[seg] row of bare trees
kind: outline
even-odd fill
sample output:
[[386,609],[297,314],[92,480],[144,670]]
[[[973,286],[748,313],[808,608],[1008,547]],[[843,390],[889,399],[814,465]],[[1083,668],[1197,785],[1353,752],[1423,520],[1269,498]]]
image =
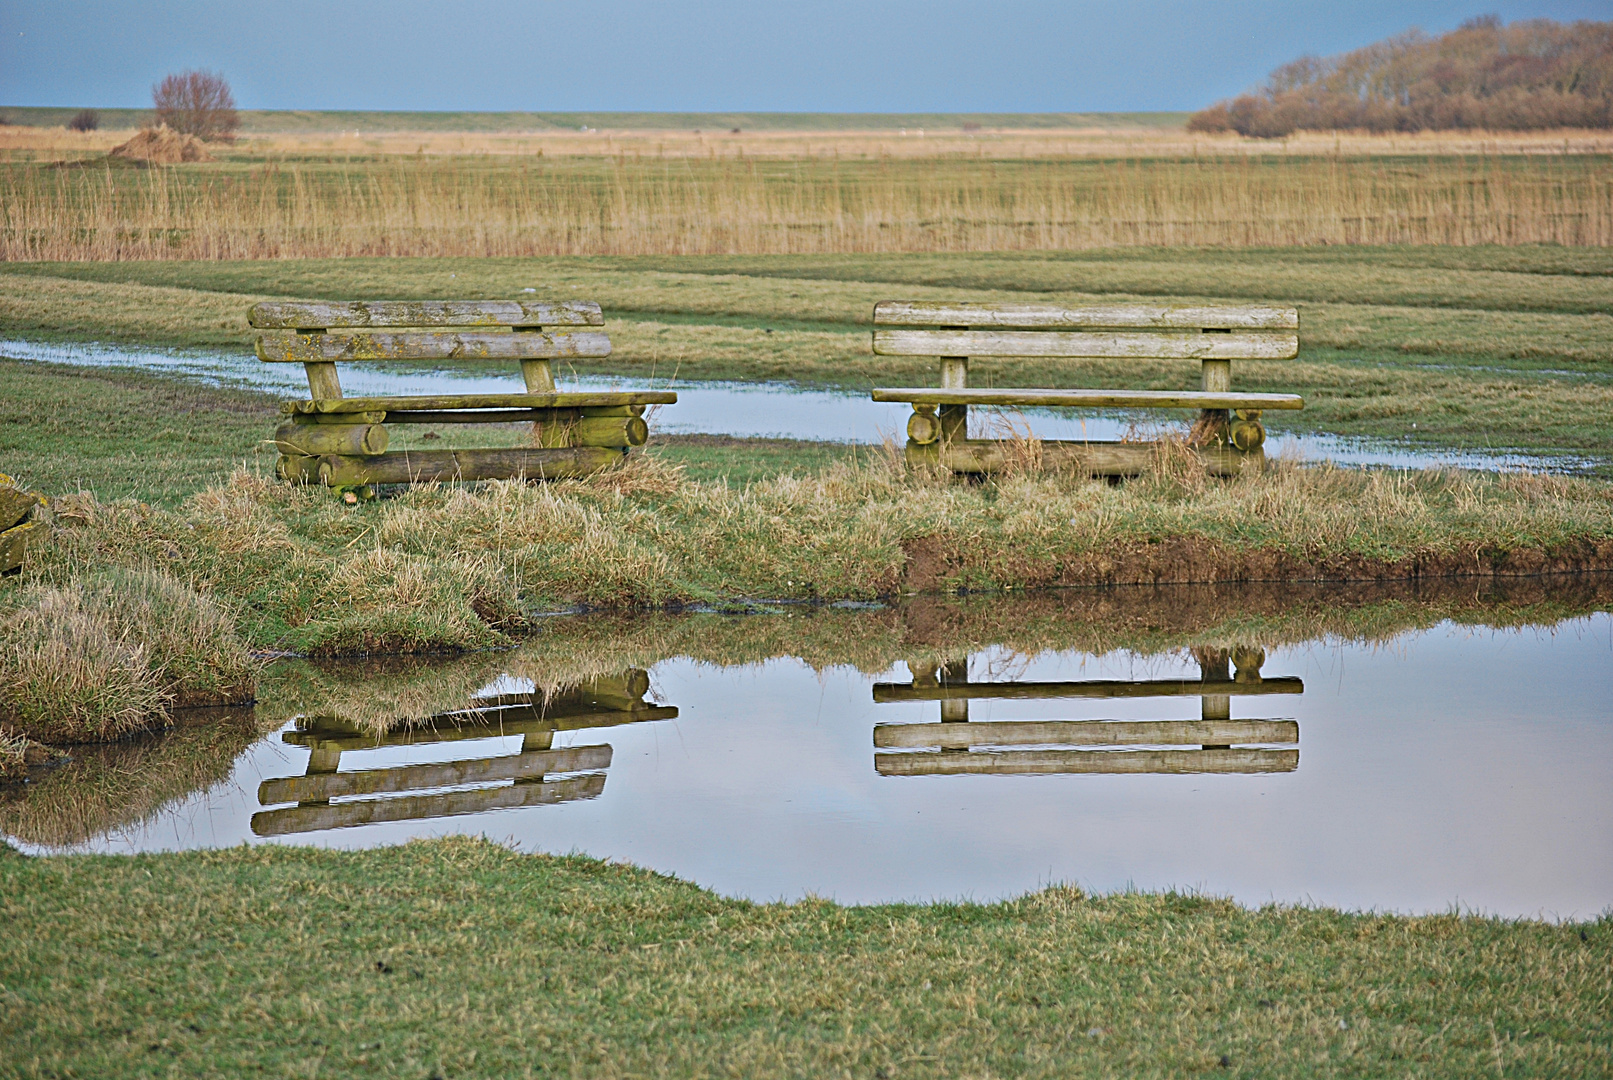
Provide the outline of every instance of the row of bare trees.
[[1187,126],[1196,131],[1233,131],[1256,137],[1282,137],[1298,129],[1394,131],[1469,129],[1510,130],[1613,127],[1613,22],[1557,23],[1543,18],[1504,25],[1496,15],[1468,21],[1455,30],[1433,39],[1415,30],[1337,57],[1303,57],[1274,71],[1264,88],[1195,113]]

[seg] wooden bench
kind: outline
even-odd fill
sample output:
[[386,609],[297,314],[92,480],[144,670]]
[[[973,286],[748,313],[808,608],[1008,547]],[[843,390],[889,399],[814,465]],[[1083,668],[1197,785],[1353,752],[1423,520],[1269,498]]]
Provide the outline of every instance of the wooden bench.
[[30,539],[41,523],[36,517],[37,508],[46,501],[36,494],[18,488],[10,476],[0,473],[0,574],[10,574],[20,571]]
[[[478,697],[462,708],[384,733],[360,728],[336,717],[299,717],[296,730],[282,733],[282,742],[310,750],[304,775],[264,779],[257,790],[261,809],[250,819],[254,836],[275,836],[396,821],[419,820],[588,799],[601,795],[613,750],[606,744],[554,748],[554,733],[678,718],[678,708],[645,702],[650,680],[643,669],[630,669],[621,675],[594,677],[555,695],[531,693]],[[341,771],[342,752],[510,737],[522,736],[519,753]],[[436,789],[503,782],[509,785],[443,792]]]
[[[887,776],[1086,773],[1271,773],[1297,770],[1299,729],[1295,720],[1231,719],[1230,698],[1243,695],[1302,694],[1305,686],[1299,677],[1263,677],[1264,652],[1258,648],[1201,651],[1199,679],[969,682],[966,660],[937,665],[909,662],[914,681],[904,684],[874,684],[874,703],[939,701],[940,723],[876,723],[873,734],[876,773]],[[969,700],[1110,699],[1199,696],[1200,719],[1159,721],[1059,720],[970,722]]]
[[[1299,395],[1233,392],[1231,384],[1231,361],[1292,359],[1298,352],[1297,309],[1262,306],[1211,307],[1207,306],[1113,305],[1069,308],[1043,304],[914,302],[894,301],[875,305],[872,353],[881,356],[938,356],[940,388],[877,388],[871,393],[875,401],[912,403],[906,451],[909,462],[938,464],[956,473],[988,473],[1000,470],[1008,459],[1008,441],[968,439],[968,406],[1101,408],[1106,409],[1195,409],[1201,414],[1189,444],[1213,474],[1230,474],[1263,459],[1261,414],[1268,409],[1303,409]],[[985,357],[1053,359],[1196,359],[1201,365],[1200,391],[978,388],[969,386],[969,359]],[[1133,476],[1145,468],[1154,448],[1150,442],[1042,441],[1043,463],[1073,463],[1094,475]]]
[[[259,330],[256,353],[262,361],[304,364],[311,398],[282,404],[285,420],[275,433],[282,479],[347,489],[416,482],[521,478],[540,479],[581,476],[616,465],[648,436],[643,414],[648,405],[676,403],[674,391],[563,392],[556,389],[551,363],[558,359],[607,357],[611,350],[599,305],[591,302],[470,301],[376,302],[264,302],[250,308],[249,323]],[[344,398],[337,371],[337,363],[368,361],[447,363],[491,359],[520,361],[526,393]],[[523,447],[389,452],[387,424],[464,424],[531,422],[532,444]]]

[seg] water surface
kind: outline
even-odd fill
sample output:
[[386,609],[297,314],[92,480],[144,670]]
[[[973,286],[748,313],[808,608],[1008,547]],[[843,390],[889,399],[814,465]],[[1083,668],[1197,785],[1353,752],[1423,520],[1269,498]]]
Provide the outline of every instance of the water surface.
[[[300,664],[267,678],[258,718],[275,730],[217,746],[213,777],[152,810],[75,836],[30,817],[71,799],[48,778],[0,810],[0,825],[29,850],[134,852],[282,842],[358,848],[454,833],[480,834],[528,849],[625,860],[757,901],[817,894],[846,902],[1009,897],[1058,881],[1096,890],[1191,888],[1256,905],[1272,901],[1407,912],[1469,909],[1512,916],[1592,917],[1613,903],[1613,588],[1567,606],[1501,606],[1491,616],[1400,598],[1355,608],[1295,586],[1293,606],[1240,612],[1237,593],[1150,590],[1147,609],[1128,607],[1125,590],[1073,590],[1024,618],[1007,599],[853,612],[819,611],[599,625],[562,618],[517,652],[385,670]],[[424,725],[380,735],[369,720],[441,711]],[[598,643],[589,675],[565,678],[581,639]]]

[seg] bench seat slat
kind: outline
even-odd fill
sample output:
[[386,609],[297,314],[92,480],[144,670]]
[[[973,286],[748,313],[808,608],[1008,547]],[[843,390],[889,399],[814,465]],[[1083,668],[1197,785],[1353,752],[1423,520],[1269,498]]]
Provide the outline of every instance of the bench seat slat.
[[1030,750],[995,752],[933,753],[875,753],[875,770],[880,776],[1070,774],[1258,774],[1297,771],[1299,749],[1232,749],[1220,750]]
[[1298,330],[1298,309],[1261,305],[1221,306],[1187,305],[1094,305],[1069,308],[1046,304],[1014,303],[963,303],[920,301],[888,301],[875,304],[874,324],[886,326],[957,326],[1038,329],[1112,328]]
[[602,358],[611,355],[609,336],[596,332],[553,333],[539,332],[500,333],[492,332],[435,333],[431,332],[396,332],[356,330],[316,334],[285,332],[260,334],[257,339],[257,357],[266,362],[309,362],[524,359]]
[[260,782],[258,797],[260,805],[321,800],[509,780],[535,780],[551,773],[583,772],[609,768],[613,750],[608,744],[579,747],[530,751],[513,755],[441,763],[277,778]]
[[1232,409],[1303,409],[1304,401],[1300,395],[1268,393],[1175,391],[1003,389],[967,388],[877,388],[872,391],[873,401],[936,405],[974,405],[1008,407],[1167,408]]
[[980,330],[877,330],[873,332],[873,351],[875,355],[915,356],[1185,359],[1205,360],[1290,359],[1298,355],[1298,334],[1266,333],[1076,332],[1051,332]]
[[631,405],[676,404],[677,394],[673,391],[627,391],[527,393],[443,396],[399,396],[304,400],[290,403],[296,413],[410,412],[473,409],[510,409],[600,407]]
[[977,746],[1123,746],[1291,744],[1299,742],[1298,723],[1291,720],[1253,720],[1149,721],[993,721],[969,723],[876,723],[872,736],[876,749],[964,749]]
[[248,323],[256,329],[310,329],[386,327],[600,326],[604,324],[601,308],[597,302],[569,300],[555,302],[493,301],[262,302],[251,307]]

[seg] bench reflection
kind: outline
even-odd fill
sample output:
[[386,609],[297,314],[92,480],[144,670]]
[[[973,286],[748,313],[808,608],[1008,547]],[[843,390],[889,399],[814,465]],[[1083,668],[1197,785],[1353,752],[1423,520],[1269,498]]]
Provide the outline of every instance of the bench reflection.
[[[1296,677],[1265,678],[1260,670],[1266,656],[1260,649],[1194,650],[1201,669],[1199,679],[969,682],[966,660],[939,665],[911,664],[913,682],[874,684],[875,703],[938,701],[940,723],[881,723],[873,728],[875,770],[885,776],[996,774],[1255,774],[1297,771],[1299,731],[1296,720],[1230,718],[1231,696],[1303,693],[1303,681]],[[976,699],[1023,700],[1140,698],[1196,696],[1200,699],[1200,719],[1151,721],[1073,720],[970,722],[969,702]]]
[[[250,824],[255,836],[275,836],[388,822],[456,816],[493,810],[591,799],[601,794],[613,751],[608,744],[553,748],[554,733],[676,718],[679,710],[643,701],[649,686],[647,673],[636,668],[622,675],[591,679],[557,695],[511,694],[476,698],[466,708],[438,714],[421,723],[384,732],[368,731],[331,717],[300,717],[295,730],[282,733],[283,742],[310,749],[305,774],[262,781],[258,793],[259,805],[296,804],[254,813]],[[516,754],[338,772],[343,752],[478,740],[521,735],[522,745]],[[411,795],[400,793],[493,784],[476,788]]]

